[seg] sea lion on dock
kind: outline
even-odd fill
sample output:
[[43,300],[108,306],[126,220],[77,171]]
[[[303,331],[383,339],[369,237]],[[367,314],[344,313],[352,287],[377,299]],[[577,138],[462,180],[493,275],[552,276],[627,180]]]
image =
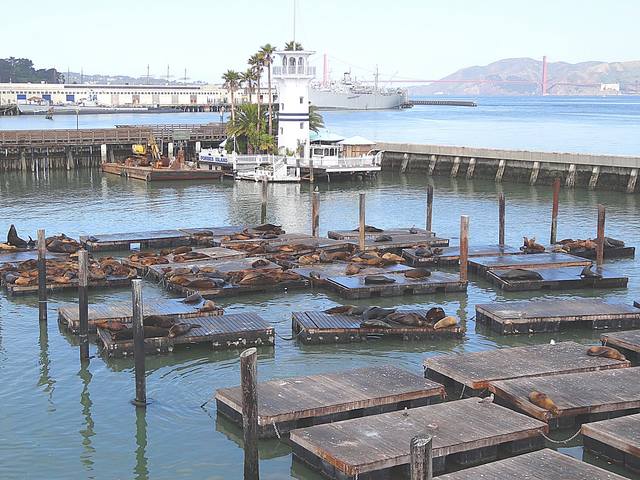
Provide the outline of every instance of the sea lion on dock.
[[431,271],[428,270],[424,268],[414,268],[414,269],[404,272],[404,276],[407,278],[414,279],[419,279],[428,277],[431,275]]
[[446,314],[441,307],[431,307],[427,312],[425,316],[427,323],[434,324],[439,321],[445,318]]
[[170,329],[168,335],[169,338],[173,338],[185,334],[194,328],[199,328],[202,326],[197,324],[181,323],[175,323]]
[[434,324],[434,328],[435,330],[440,329],[456,326],[458,322],[456,318],[452,316],[447,316],[438,321]]
[[580,274],[580,277],[585,278],[602,278],[602,274],[596,271],[595,272],[590,269],[594,266],[592,265],[588,265],[583,268]]
[[416,247],[414,251],[414,255],[420,257],[430,257],[434,256],[434,253],[431,248],[425,247]]
[[47,250],[51,252],[58,253],[67,253],[69,254],[76,253],[81,247],[80,243],[64,234],[60,234],[60,235],[49,237],[45,241]]
[[143,326],[151,326],[169,329],[173,327],[176,323],[175,319],[160,315],[151,315],[143,317]]
[[349,276],[351,276],[357,274],[361,271],[362,267],[357,265],[358,264],[349,263],[351,264],[348,264],[345,270],[345,274]]
[[348,315],[352,312],[355,307],[352,305],[340,305],[338,306],[332,307],[323,311],[323,313],[330,314],[328,315],[343,314]]
[[526,253],[540,253],[545,251],[545,247],[537,243],[535,237],[530,239],[527,237],[523,237],[523,246],[519,249]]
[[387,242],[391,242],[393,239],[391,235],[384,234],[376,237],[375,236],[374,243]]
[[373,319],[367,319],[360,322],[360,327],[363,328],[376,328],[389,329],[394,328],[383,320]]
[[381,258],[386,262],[384,263],[396,264],[401,263],[405,263],[405,259],[402,257],[396,254],[391,253],[387,252],[389,253],[384,253]]
[[528,396],[529,401],[535,405],[548,411],[556,417],[559,413],[559,409],[553,401],[549,396],[541,392],[535,391],[531,391]]
[[597,356],[616,360],[625,361],[626,357],[616,349],[611,347],[605,346],[593,346],[588,348],[586,353],[590,356]]
[[194,292],[183,299],[179,301],[186,304],[197,304],[202,303],[203,299],[202,295],[198,292]]
[[7,244],[14,247],[19,248],[27,248],[27,242],[19,237],[16,230],[15,226],[11,223],[7,236]]
[[409,229],[409,234],[418,234],[419,232],[419,230],[413,226]]
[[316,254],[310,254],[306,255],[303,255],[298,258],[298,264],[303,266],[306,265],[311,265],[320,261],[320,256]]
[[363,320],[367,320],[380,319],[385,317],[395,312],[397,309],[387,309],[375,306],[365,308],[362,314]]
[[540,273],[530,270],[519,268],[511,269],[502,272],[498,271],[496,273],[501,279],[510,280],[542,280],[543,278]]
[[[169,329],[152,326],[143,326],[144,334],[144,338],[149,338],[166,337],[169,333]],[[112,340],[117,341],[129,340],[133,339],[133,328],[128,328],[123,330],[112,333]]]
[[393,278],[382,275],[368,275],[364,277],[364,281],[365,285],[370,285],[391,284],[397,281]]
[[415,327],[423,327],[427,325],[427,323],[423,317],[417,313],[413,312],[399,312],[397,311],[384,317],[384,320],[388,322],[392,322],[406,326]]
[[621,240],[616,239],[609,237],[604,237],[604,244],[605,248],[621,248],[625,247],[625,242]]
[[189,246],[180,246],[172,250],[172,253],[175,255],[179,255],[191,252],[192,250],[193,249]]
[[324,263],[331,263],[337,260],[346,260],[350,257],[350,253],[346,251],[341,251],[331,252],[321,251],[319,255],[320,261]]
[[[364,227],[364,231],[368,233],[379,233],[384,231],[385,230],[375,227],[376,226],[365,225]],[[359,231],[359,227],[354,229],[351,231],[355,232]]]
[[131,328],[131,326],[119,321],[109,320],[102,320],[102,321],[95,322],[95,327],[112,332],[116,332]]
[[256,260],[251,263],[251,268],[257,268],[267,266],[271,263],[267,260],[261,258]]
[[214,302],[210,300],[206,300],[203,305],[203,306],[198,309],[198,312],[204,313],[207,312],[212,312],[218,310],[218,308]]

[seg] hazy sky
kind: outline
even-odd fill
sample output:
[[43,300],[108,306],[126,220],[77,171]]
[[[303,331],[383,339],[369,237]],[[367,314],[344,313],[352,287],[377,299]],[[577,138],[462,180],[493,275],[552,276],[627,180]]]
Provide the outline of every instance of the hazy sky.
[[[589,60],[620,61],[639,59],[637,22],[640,17],[640,0],[541,0],[531,1],[509,0],[350,0],[297,0],[296,40],[316,53],[315,62],[320,68],[323,52],[328,54],[332,75],[335,79],[351,66],[355,75],[370,76],[378,63],[382,78],[394,75],[396,79],[437,79],[466,66],[486,64],[507,57],[541,57],[546,54],[550,61],[576,62]],[[149,63],[152,75],[164,76],[169,63],[172,75],[182,78],[186,66],[188,77],[217,83],[226,68],[245,69],[247,58],[261,45],[268,42],[280,47],[293,36],[293,0],[168,1],[164,0],[57,0],[25,0],[1,2],[0,58],[11,56],[32,58],[37,67],[56,66],[60,71],[84,69],[85,73],[145,75]]]

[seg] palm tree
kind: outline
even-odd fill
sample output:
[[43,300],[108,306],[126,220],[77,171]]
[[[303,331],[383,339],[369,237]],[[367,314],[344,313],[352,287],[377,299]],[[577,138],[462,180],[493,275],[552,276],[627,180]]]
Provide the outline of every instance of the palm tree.
[[238,107],[238,112],[234,121],[230,122],[227,126],[227,135],[238,139],[241,145],[246,143],[248,153],[254,153],[256,150],[261,151],[273,151],[274,147],[274,139],[265,132],[263,128],[258,128],[258,125],[265,125],[264,118],[266,112],[259,113],[257,104],[249,103],[251,104],[243,104]]
[[268,77],[268,134],[272,135],[273,130],[272,128],[273,124],[272,119],[273,115],[272,88],[271,72],[271,68],[273,61],[273,54],[276,50],[276,48],[268,43],[260,47],[260,52],[264,58],[264,64],[267,69]]
[[246,89],[245,93],[248,93],[249,97],[249,103],[252,103],[253,83],[255,79],[255,74],[253,70],[249,68],[244,72],[240,73],[241,82],[245,85],[245,89]]
[[325,127],[322,115],[318,111],[316,106],[309,106],[309,129],[317,133],[321,128]]
[[239,86],[240,80],[240,75],[237,71],[231,70],[227,70],[222,77],[224,81],[224,87],[229,91],[231,103],[231,118],[232,124],[235,120],[235,97],[234,99],[235,92]]
[[302,44],[294,41],[290,41],[285,43],[285,45],[284,50],[291,51],[301,51],[304,49],[303,48]]
[[264,65],[264,56],[259,52],[249,58],[248,62],[255,74],[257,87],[257,95],[256,93],[257,101],[257,116],[258,120],[257,131],[261,130],[260,129],[260,122],[261,118],[260,111],[260,95],[261,91],[260,84],[260,80],[262,72]]

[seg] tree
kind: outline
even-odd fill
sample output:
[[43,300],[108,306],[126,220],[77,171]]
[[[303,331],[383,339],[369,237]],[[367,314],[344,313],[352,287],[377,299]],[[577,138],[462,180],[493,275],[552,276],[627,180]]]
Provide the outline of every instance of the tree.
[[[275,142],[273,136],[269,135],[264,129],[266,112],[259,113],[257,104],[251,103],[247,103],[238,106],[236,118],[227,124],[227,136],[237,138],[240,145],[246,144],[247,148],[247,153],[251,154],[257,151],[262,152],[273,152],[275,148]],[[258,130],[258,125],[262,126]]]
[[256,127],[258,132],[260,129],[261,118],[260,111],[261,110],[260,106],[261,98],[260,100],[261,92],[260,81],[263,68],[264,64],[264,56],[259,52],[249,58],[248,62],[252,69],[255,75],[257,88],[257,94],[256,92],[257,102],[257,115],[258,123]]
[[309,129],[317,133],[321,128],[324,128],[324,123],[323,118],[315,106],[309,106]]
[[273,54],[277,48],[268,43],[259,48],[264,58],[264,64],[267,69],[268,77],[268,134],[271,135],[273,134],[273,104],[272,89],[271,68],[273,61]]
[[294,41],[288,41],[290,42],[286,42],[284,49],[288,51],[301,51],[304,49],[303,48],[302,44]]
[[227,70],[222,77],[224,81],[224,87],[229,91],[231,103],[231,120],[233,124],[235,117],[235,97],[234,99],[235,92],[239,86],[240,79],[240,75],[237,71],[231,70]]
[[240,73],[240,81],[244,84],[246,91],[249,96],[249,103],[252,103],[252,96],[254,87],[253,83],[255,80],[255,72],[250,68],[243,72]]

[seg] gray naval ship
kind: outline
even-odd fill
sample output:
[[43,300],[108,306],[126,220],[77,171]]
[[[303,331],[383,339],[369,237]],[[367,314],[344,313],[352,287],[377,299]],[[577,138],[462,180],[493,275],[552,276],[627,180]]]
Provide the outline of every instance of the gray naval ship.
[[324,85],[320,83],[312,83],[310,87],[309,99],[311,104],[321,110],[370,110],[399,108],[407,103],[407,91],[402,89],[379,88],[376,81],[374,86],[365,85],[352,79],[351,74],[346,72],[340,82],[330,82]]

